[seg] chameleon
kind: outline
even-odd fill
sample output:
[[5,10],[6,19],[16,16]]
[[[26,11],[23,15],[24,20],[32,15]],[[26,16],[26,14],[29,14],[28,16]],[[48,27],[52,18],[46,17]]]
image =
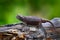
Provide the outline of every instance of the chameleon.
[[39,25],[40,22],[41,24],[44,23],[49,22],[52,26],[52,30],[56,31],[54,30],[57,28],[55,28],[53,23],[51,21],[44,19],[33,16],[25,16],[17,15],[16,17],[17,19],[22,21],[28,25],[37,25],[35,26]]

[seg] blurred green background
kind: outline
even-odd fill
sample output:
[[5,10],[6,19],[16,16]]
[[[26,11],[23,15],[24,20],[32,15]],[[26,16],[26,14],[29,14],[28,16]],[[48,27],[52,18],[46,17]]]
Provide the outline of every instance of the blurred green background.
[[0,25],[8,24],[20,22],[20,21],[16,19],[16,15],[18,14],[26,16],[30,16],[28,15],[32,16],[36,16],[45,18],[50,19],[54,18],[55,17],[60,17],[60,0],[0,0]]

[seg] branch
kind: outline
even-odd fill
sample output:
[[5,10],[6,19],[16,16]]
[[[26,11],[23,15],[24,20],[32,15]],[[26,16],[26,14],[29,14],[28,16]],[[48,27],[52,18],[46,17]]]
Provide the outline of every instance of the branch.
[[[29,31],[30,33],[30,30],[36,31],[37,29],[34,27],[25,26],[23,23],[16,23],[18,24],[14,24],[4,25],[0,27],[0,33],[10,32],[12,33],[6,33],[9,34],[17,33],[19,36],[22,32],[20,31],[25,31],[25,33],[26,35]],[[59,34],[59,35],[54,34],[53,32],[51,33],[50,34],[50,38],[57,39],[55,38],[60,38],[60,23],[60,18],[53,18],[55,19],[50,20],[54,25],[56,28],[57,32],[59,32],[58,34]],[[47,29],[45,30],[49,30],[46,32],[49,32],[51,27],[53,26],[49,23],[47,21],[46,23],[42,23],[43,27]],[[38,31],[36,33],[32,33],[35,35],[33,36],[38,36],[36,35],[40,33]],[[28,31],[28,32],[27,33],[27,31]]]

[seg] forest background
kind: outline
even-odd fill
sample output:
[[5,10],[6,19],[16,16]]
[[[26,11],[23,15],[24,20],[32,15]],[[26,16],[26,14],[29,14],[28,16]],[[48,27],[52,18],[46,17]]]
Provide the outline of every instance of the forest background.
[[35,16],[45,18],[50,20],[56,17],[60,17],[60,0],[0,0],[0,25],[9,24],[16,23],[20,22],[20,21],[16,19],[16,15],[19,14],[25,16]]

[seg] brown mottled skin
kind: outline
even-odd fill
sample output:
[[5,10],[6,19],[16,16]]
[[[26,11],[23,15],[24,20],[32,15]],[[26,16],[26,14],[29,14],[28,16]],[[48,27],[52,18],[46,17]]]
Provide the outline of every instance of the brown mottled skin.
[[56,30],[54,29],[56,29],[51,21],[42,19],[43,18],[39,18],[34,16],[22,16],[18,15],[16,16],[17,18],[18,19],[24,22],[28,25],[37,25],[35,26],[39,25],[40,22],[40,24],[43,23],[47,22],[51,23],[52,27],[51,30],[56,32]]

